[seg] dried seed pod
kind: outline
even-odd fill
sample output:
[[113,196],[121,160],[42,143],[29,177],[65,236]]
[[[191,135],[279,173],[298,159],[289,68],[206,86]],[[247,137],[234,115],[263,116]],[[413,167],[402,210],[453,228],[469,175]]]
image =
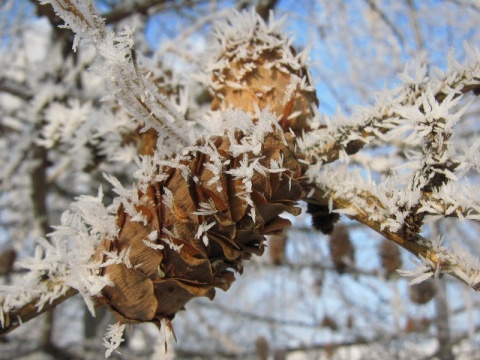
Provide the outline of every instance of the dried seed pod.
[[402,267],[402,262],[401,253],[398,245],[397,245],[392,242],[387,240],[383,240],[379,248],[379,253],[382,267],[385,271],[387,278],[389,278],[397,274],[397,270]]
[[409,296],[411,301],[417,304],[425,304],[432,300],[436,293],[436,284],[434,280],[430,278],[417,284],[411,285],[409,288]]
[[268,342],[266,338],[262,336],[260,336],[256,338],[255,343],[256,353],[259,360],[266,360],[268,359],[269,351],[269,346]]
[[349,236],[348,229],[343,225],[339,225],[335,227],[335,228],[330,237],[329,244],[330,256],[336,271],[341,274],[354,264],[354,254],[355,250]]
[[238,25],[235,21],[225,26],[219,38],[222,44],[222,51],[215,65],[210,86],[213,91],[214,98],[211,106],[213,110],[225,110],[229,108],[241,109],[254,116],[257,106],[260,110],[267,108],[276,116],[283,129],[287,131],[291,128],[296,134],[310,129],[308,120],[313,117],[314,108],[318,106],[318,101],[313,87],[311,86],[308,73],[304,65],[305,54],[297,55],[290,45],[291,41],[283,35],[281,29],[275,29],[275,25],[270,24],[268,29],[262,18],[254,12],[250,14],[238,14],[239,17],[246,17],[243,21],[251,22],[247,34],[233,27]]
[[12,271],[14,263],[16,259],[17,253],[15,249],[11,248],[7,248],[0,253],[0,276],[4,276],[10,274]]
[[[300,214],[300,210],[295,204],[305,196],[301,184],[304,165],[298,162],[293,151],[293,137],[289,134],[284,134],[270,125],[271,130],[263,134],[263,139],[259,139],[259,134],[245,134],[237,130],[228,130],[225,136],[215,137],[184,150],[183,155],[158,163],[159,174],[152,177],[153,181],[140,184],[137,194],[129,199],[123,199],[118,212],[118,237],[113,240],[105,240],[97,256],[106,263],[102,272],[116,285],[102,290],[105,301],[120,322],[127,323],[171,319],[193,297],[204,296],[213,299],[216,287],[226,291],[234,280],[232,270],[241,271],[243,260],[262,253],[264,249],[264,236],[277,233],[290,225],[289,221],[278,216],[282,213]],[[239,152],[239,147],[257,140],[261,147],[258,151],[247,150]],[[252,133],[262,127],[251,123]],[[269,125],[274,119],[269,116]]]
[[311,214],[312,218],[312,225],[316,230],[320,230],[324,234],[329,234],[333,231],[335,223],[340,219],[340,215],[336,213],[330,213],[328,205],[317,205],[319,204],[307,203],[307,213]]
[[269,254],[273,264],[278,266],[285,262],[285,254],[286,250],[287,238],[285,231],[278,235],[273,235],[269,236],[268,243]]

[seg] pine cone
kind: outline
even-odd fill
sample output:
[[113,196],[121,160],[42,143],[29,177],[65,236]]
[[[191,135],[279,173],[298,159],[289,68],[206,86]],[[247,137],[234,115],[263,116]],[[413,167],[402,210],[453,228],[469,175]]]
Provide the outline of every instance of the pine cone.
[[431,301],[434,297],[436,293],[436,284],[434,280],[430,278],[420,283],[409,286],[409,295],[411,301],[417,304],[425,304]]
[[400,251],[399,246],[390,241],[384,240],[381,244],[379,249],[379,253],[381,261],[381,264],[384,270],[387,277],[388,278],[397,274],[397,270],[402,267],[402,260]]
[[15,249],[11,248],[6,249],[0,253],[0,276],[8,275],[12,272],[14,263],[16,259],[17,255],[17,253]]
[[[102,289],[105,301],[117,316],[118,320],[125,323],[149,321],[170,320],[191,299],[199,296],[214,297],[216,288],[227,290],[234,280],[233,271],[242,272],[242,261],[263,253],[265,235],[280,234],[291,222],[278,216],[285,211],[295,215],[301,213],[296,203],[304,197],[302,185],[306,168],[295,158],[293,136],[280,130],[271,115],[257,110],[269,109],[284,130],[291,128],[298,132],[309,129],[307,118],[312,116],[312,107],[318,103],[302,64],[302,56],[295,55],[288,40],[268,27],[257,14],[238,14],[238,24],[232,24],[223,40],[225,46],[212,75],[214,94],[212,109],[235,109],[247,112],[249,133],[243,126],[234,131],[227,126],[225,135],[208,139],[163,162],[159,173],[141,186],[136,201],[123,203],[118,212],[119,236],[114,240],[105,240],[98,257],[106,263],[104,272],[116,286]],[[245,32],[237,38],[239,24],[243,24]],[[263,118],[271,116],[266,126]],[[254,28],[244,27],[249,21]]]
[[349,237],[348,229],[344,225],[339,225],[335,227],[329,242],[330,256],[336,271],[341,274],[343,273],[354,264],[354,255],[355,249]]
[[269,253],[272,263],[277,266],[283,264],[285,261],[285,253],[286,251],[287,237],[284,231],[280,235],[273,235],[269,237],[268,241],[268,245]]
[[[252,19],[247,19],[243,22],[251,21],[252,27],[247,34],[241,33],[238,37],[234,36],[239,33],[238,29],[228,29],[223,31],[231,35],[220,39],[223,45],[223,51],[214,66],[211,88],[214,92],[214,98],[211,106],[212,110],[225,110],[229,108],[241,109],[254,116],[257,106],[260,110],[267,109],[275,115],[284,131],[291,129],[297,134],[310,129],[308,120],[313,117],[313,107],[319,106],[313,86],[311,86],[308,73],[303,63],[303,55],[297,55],[295,51],[290,45],[290,40],[283,36],[281,32],[268,31],[265,22],[256,14],[251,14]],[[235,23],[232,27],[239,25]]]
[[268,359],[269,351],[269,344],[266,338],[262,336],[260,336],[255,339],[255,343],[256,353],[259,360],[266,360]]
[[[300,209],[295,205],[304,195],[301,183],[304,169],[293,154],[293,137],[278,130],[267,133],[264,137],[261,150],[256,154],[249,152],[238,154],[238,146],[253,140],[239,131],[214,138],[191,149],[178,160],[174,158],[162,167],[162,180],[145,185],[143,189],[138,191],[138,201],[121,205],[118,211],[118,226],[120,230],[117,240],[106,240],[97,255],[106,263],[103,275],[108,276],[116,286],[103,288],[104,300],[121,322],[130,323],[171,319],[193,297],[204,296],[213,299],[216,287],[226,291],[234,280],[233,270],[241,272],[243,260],[248,259],[254,254],[261,255],[264,249],[264,235],[281,232],[291,222],[278,216],[284,211],[299,215]],[[249,178],[238,174],[246,164],[258,164]],[[212,165],[219,162],[225,167],[216,174]],[[115,261],[116,256],[124,260]],[[278,171],[278,166],[286,170]]]
[[336,321],[331,317],[327,315],[325,315],[322,320],[321,326],[325,328],[327,328],[333,331],[337,331],[338,329],[338,325]]
[[320,231],[324,234],[330,234],[334,230],[334,226],[336,222],[340,219],[340,215],[336,213],[330,213],[328,205],[320,205],[311,203],[307,203],[307,213],[311,214],[312,218],[312,225],[315,229]]

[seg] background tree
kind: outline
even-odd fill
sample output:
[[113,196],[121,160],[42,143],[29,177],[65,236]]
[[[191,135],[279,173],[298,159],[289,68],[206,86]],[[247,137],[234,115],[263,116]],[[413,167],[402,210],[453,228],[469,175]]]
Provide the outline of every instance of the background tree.
[[[101,184],[105,192],[103,203],[111,204],[114,194],[102,173],[113,175],[126,188],[141,176],[138,155],[152,155],[158,141],[157,153],[164,154],[199,134],[215,134],[222,111],[231,106],[252,112],[248,88],[236,97],[235,76],[219,86],[226,71],[242,69],[235,57],[247,53],[234,48],[233,57],[221,47],[210,50],[219,41],[248,35],[246,21],[255,17],[230,17],[230,25],[217,25],[216,38],[212,38],[212,23],[225,18],[228,8],[247,9],[253,6],[264,20],[272,7],[278,15],[287,14],[297,50],[310,46],[308,68],[320,102],[320,116],[309,115],[321,125],[297,144],[312,165],[307,174],[314,185],[305,185],[311,203],[287,231],[268,239],[269,256],[252,259],[227,293],[218,292],[214,302],[199,299],[188,302],[187,311],[178,314],[173,323],[179,344],[170,344],[169,356],[186,357],[319,357],[474,358],[478,345],[476,293],[450,276],[439,276],[443,269],[477,289],[478,265],[464,253],[478,254],[476,239],[478,224],[478,151],[477,100],[479,72],[476,21],[480,8],[472,1],[434,1],[280,2],[154,1],[96,1],[105,23],[117,36],[108,43],[106,34],[76,30],[91,47],[78,47],[72,31],[57,26],[63,23],[50,6],[31,2],[6,1],[2,4],[1,141],[1,224],[2,323],[15,322],[6,311],[27,300],[19,296],[27,280],[36,285],[38,274],[51,275],[51,263],[40,259],[57,254],[59,233],[65,230],[68,214],[63,216],[63,227],[55,228],[75,197],[96,194]],[[107,324],[115,323],[110,314],[92,319],[77,296],[1,339],[2,356],[9,358],[33,354],[58,358],[102,358],[104,351],[98,338]],[[152,324],[143,324],[128,331],[119,357],[150,357],[162,352],[163,341]],[[265,104],[280,117],[281,125],[294,125],[296,109],[290,99],[277,103],[266,94]],[[344,214],[330,237],[312,229],[307,209],[315,217],[315,226],[325,230],[338,215],[329,214],[332,209]],[[70,210],[94,208],[93,214],[100,214],[100,202],[81,197]],[[416,280],[436,278],[409,288],[407,279],[398,277],[396,270],[407,266]],[[394,241],[421,257],[421,263],[412,267],[405,252],[391,246]],[[162,118],[165,109],[178,124],[159,130],[155,117]],[[308,109],[315,114],[316,100],[306,93]],[[46,304],[58,296],[55,286],[43,299]],[[177,133],[175,127],[188,122],[188,133]],[[113,214],[105,212],[104,233]],[[58,236],[40,240],[55,229]],[[76,25],[80,16],[69,8]],[[85,21],[97,25],[99,21],[87,16]],[[152,127],[146,132],[139,131],[145,125]],[[129,61],[121,63],[119,52]],[[164,96],[147,97],[157,91]],[[380,231],[390,242],[370,229]],[[22,265],[32,271],[25,274]]]

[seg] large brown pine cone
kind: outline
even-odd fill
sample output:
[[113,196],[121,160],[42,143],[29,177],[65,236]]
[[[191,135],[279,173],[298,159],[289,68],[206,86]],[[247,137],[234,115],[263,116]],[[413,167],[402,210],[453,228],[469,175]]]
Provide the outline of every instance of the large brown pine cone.
[[[103,294],[106,302],[116,315],[119,321],[129,323],[170,319],[191,299],[198,296],[214,297],[216,288],[227,290],[234,280],[233,270],[242,271],[242,260],[250,258],[252,254],[261,254],[264,249],[264,235],[277,233],[291,223],[277,216],[285,211],[296,215],[301,211],[295,204],[305,195],[301,185],[303,168],[294,155],[292,137],[277,130],[265,135],[260,152],[256,155],[251,152],[234,156],[234,145],[240,144],[246,136],[237,131],[234,136],[213,137],[208,144],[225,166],[222,172],[213,174],[211,164],[217,160],[201,151],[189,151],[175,167],[164,166],[161,172],[166,175],[162,181],[152,183],[138,193],[138,201],[133,204],[135,211],[143,215],[144,221],[134,220],[124,204],[118,209],[118,225],[120,231],[117,239],[105,242],[99,254],[104,262],[112,258],[104,252],[126,255],[127,261],[114,263],[104,267],[104,272],[116,286],[104,287]],[[244,164],[258,162],[259,166],[252,172],[250,192],[246,179],[235,176],[235,172]],[[276,171],[275,163],[280,164],[284,171]]]

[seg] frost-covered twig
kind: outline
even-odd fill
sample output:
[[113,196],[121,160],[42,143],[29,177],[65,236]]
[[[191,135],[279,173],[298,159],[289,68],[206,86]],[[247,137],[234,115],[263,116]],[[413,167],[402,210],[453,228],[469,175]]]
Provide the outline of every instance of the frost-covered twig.
[[[317,201],[321,203],[328,201],[330,210],[336,213],[343,214],[369,227],[421,259],[428,270],[428,277],[432,277],[436,271],[448,273],[460,280],[475,290],[480,290],[480,262],[469,254],[459,248],[453,249],[448,249],[435,241],[430,241],[411,229],[405,218],[398,209],[395,213],[396,206],[388,208],[385,203],[371,193],[367,187],[353,189],[356,182],[353,178],[344,180],[342,184],[352,188],[344,192],[340,191],[333,186],[317,183],[315,187],[310,186],[309,201]],[[333,178],[331,183],[338,182],[338,178]],[[417,229],[419,224],[409,224]],[[392,204],[396,202],[393,198]]]
[[389,95],[378,99],[375,106],[363,108],[348,119],[340,114],[328,121],[328,127],[310,132],[300,142],[301,151],[314,162],[329,163],[357,152],[375,139],[389,141],[393,136],[388,136],[392,129],[397,129],[402,121],[407,120],[402,112],[405,107],[418,106],[418,111],[423,111],[422,100],[428,94],[432,94],[437,103],[442,103],[450,93],[452,101],[463,94],[470,92],[477,94],[480,90],[480,50],[466,45],[468,58],[462,65],[456,61],[453,53],[450,54],[448,70],[444,73],[439,70],[429,75],[426,64],[417,66],[411,76],[407,67],[401,78],[404,82],[400,87],[391,91]]
[[16,280],[14,285],[0,285],[0,327],[4,333],[9,331],[23,321],[26,321],[42,313],[44,308],[49,309],[77,293],[81,292],[91,312],[94,312],[93,296],[97,296],[104,286],[112,284],[108,277],[99,276],[101,262],[95,262],[94,256],[101,241],[116,235],[118,231],[111,208],[107,209],[102,205],[103,193],[100,191],[97,197],[85,196],[78,198],[62,216],[62,225],[55,227],[55,231],[50,236],[50,241],[39,239],[34,257],[23,260],[20,265],[29,271]]
[[126,27],[124,31],[117,35],[105,27],[105,23],[96,10],[93,1],[59,0],[46,0],[41,3],[51,3],[56,12],[75,33],[74,49],[79,43],[96,48],[98,58],[93,67],[94,71],[106,80],[112,94],[130,113],[134,119],[145,125],[145,130],[152,127],[158,131],[159,141],[171,150],[175,150],[189,144],[192,140],[189,136],[190,132],[184,118],[164,94],[160,94],[148,78],[140,73],[137,65],[133,39],[133,29]]
[[[64,286],[59,296],[43,305],[41,300],[37,298],[31,300],[21,307],[6,313],[0,313],[3,317],[2,322],[2,326],[0,326],[0,336],[5,335],[14,330],[18,327],[41,314],[54,308],[61,303],[67,300],[78,293],[77,290]],[[44,292],[49,292],[53,291],[54,286],[48,284],[48,280],[43,285],[45,288]]]
[[[452,141],[455,127],[472,101],[464,101],[464,94],[470,91],[477,92],[480,87],[480,51],[467,47],[470,59],[464,64],[459,64],[451,57],[447,73],[433,79],[427,76],[426,67],[419,67],[414,77],[403,76],[405,84],[394,92],[395,96],[380,101],[376,106],[354,116],[352,121],[338,118],[325,129],[321,129],[308,133],[298,141],[300,151],[307,156],[310,167],[307,174],[311,181],[313,201],[328,204],[330,211],[335,210],[361,222],[423,259],[435,271],[439,269],[450,273],[475,289],[479,289],[478,278],[480,271],[477,262],[461,252],[446,249],[420,236],[423,224],[447,217],[457,217],[460,221],[471,220],[480,221],[480,199],[477,188],[469,182],[468,176],[479,173],[478,159],[480,155],[477,142],[464,150]],[[389,169],[390,173],[382,178],[374,177],[367,169],[363,174],[347,164],[350,156],[375,139],[390,145],[392,140],[401,141],[409,150],[406,154],[406,160],[399,166]],[[339,158],[344,163],[327,164]]]

